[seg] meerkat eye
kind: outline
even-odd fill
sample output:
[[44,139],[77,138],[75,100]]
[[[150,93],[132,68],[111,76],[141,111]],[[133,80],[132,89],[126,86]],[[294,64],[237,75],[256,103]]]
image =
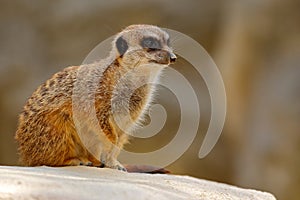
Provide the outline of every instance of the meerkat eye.
[[157,50],[162,48],[161,45],[161,43],[156,39],[152,37],[146,37],[148,38],[144,38],[141,43],[141,46],[144,48],[146,48],[150,50]]

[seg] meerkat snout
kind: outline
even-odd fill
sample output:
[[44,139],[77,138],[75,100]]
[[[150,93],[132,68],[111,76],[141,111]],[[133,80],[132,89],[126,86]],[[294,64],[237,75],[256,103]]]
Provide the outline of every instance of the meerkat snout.
[[175,54],[171,51],[160,50],[156,50],[159,52],[156,52],[156,58],[154,60],[150,60],[150,62],[152,62],[160,64],[165,64],[167,65],[175,63],[175,62],[177,58]]
[[177,59],[177,56],[173,53],[169,53],[170,63],[175,63]]

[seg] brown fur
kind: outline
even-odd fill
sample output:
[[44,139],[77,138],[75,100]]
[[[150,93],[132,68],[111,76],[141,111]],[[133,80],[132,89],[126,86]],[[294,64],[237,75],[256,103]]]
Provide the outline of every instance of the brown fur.
[[[139,46],[139,41],[146,33],[156,34],[160,37],[167,37],[166,33],[154,26],[146,25],[133,25],[121,32],[116,37],[124,37],[128,43],[129,47],[136,46],[136,50],[127,52],[123,55],[119,55],[114,42],[112,51],[109,57],[105,60],[87,65],[69,67],[56,74],[37,89],[28,100],[19,118],[19,125],[15,137],[19,145],[20,160],[24,165],[31,166],[47,165],[52,166],[83,165],[101,166],[102,163],[109,167],[124,170],[124,168],[116,159],[120,150],[128,140],[128,136],[119,127],[112,116],[111,105],[114,91],[117,91],[116,105],[122,110],[123,105],[122,94],[127,92],[128,88],[128,84],[134,84],[141,80],[146,80],[155,79],[160,73],[165,64],[156,63],[151,65],[154,67],[141,67],[141,64],[148,64],[150,59],[154,59],[155,54],[150,54]],[[154,88],[154,86],[147,85],[136,90],[130,98],[129,108],[131,117],[130,121],[125,123],[126,132],[135,128],[143,117],[145,111],[149,105]],[[85,104],[91,97],[95,98],[94,106],[98,122],[97,125],[92,123],[89,110],[84,110]],[[74,120],[74,109],[78,109],[80,114],[76,117],[81,122],[83,133],[83,138],[79,138],[79,133]],[[121,84],[120,88],[115,89],[118,82],[126,73],[133,69],[140,69],[131,73],[131,80],[126,80],[126,84]],[[85,97],[80,99],[77,107],[72,100],[74,94],[82,95]],[[75,88],[75,82],[83,81],[84,88]],[[84,75],[83,80],[78,79],[78,74],[82,72]],[[170,47],[165,46],[163,52],[171,51]],[[87,148],[85,141],[90,145]]]

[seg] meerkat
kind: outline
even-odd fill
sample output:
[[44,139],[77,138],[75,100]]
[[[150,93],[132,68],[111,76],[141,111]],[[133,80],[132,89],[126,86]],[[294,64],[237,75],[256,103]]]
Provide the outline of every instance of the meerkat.
[[[149,25],[131,25],[124,29],[116,35],[112,43],[112,48],[108,57],[102,60],[89,64],[68,67],[55,74],[48,80],[37,88],[25,105],[19,117],[19,122],[15,137],[17,141],[21,164],[28,166],[75,166],[80,165],[106,167],[126,171],[125,167],[118,162],[117,158],[120,151],[128,141],[128,134],[138,126],[151,102],[156,84],[137,85],[148,81],[157,83],[164,68],[176,61],[176,56],[170,46],[170,39],[168,34],[157,26]],[[126,113],[124,108],[126,97],[131,91],[128,109],[131,118],[122,120]],[[95,109],[96,123],[91,114],[90,108]],[[130,90],[136,86],[135,92]],[[112,104],[117,105],[112,110]]]

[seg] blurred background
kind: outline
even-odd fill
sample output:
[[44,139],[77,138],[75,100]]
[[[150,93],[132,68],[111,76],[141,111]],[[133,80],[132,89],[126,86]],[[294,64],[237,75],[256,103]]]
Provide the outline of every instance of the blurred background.
[[[252,0],[228,1],[216,0],[212,1],[196,0],[154,0],[141,2],[137,0],[85,1],[76,0],[38,1],[14,0],[15,1],[1,0],[0,5],[0,165],[18,165],[17,148],[13,138],[16,129],[18,115],[26,100],[37,87],[54,73],[69,65],[80,65],[87,55],[98,43],[131,24],[140,23],[152,24],[176,30],[188,35],[199,42],[213,58],[222,74],[226,89],[228,102],[226,123],[222,135],[212,152],[203,159],[198,159],[198,152],[209,123],[210,113],[210,101],[206,86],[201,77],[194,76],[194,68],[181,58],[174,67],[184,75],[198,92],[201,111],[200,129],[196,138],[191,146],[183,156],[167,168],[177,174],[186,174],[201,178],[272,192],[279,199],[299,200],[300,192],[300,87],[300,0],[274,0],[270,1]],[[160,88],[158,100],[167,109],[168,117],[166,125],[159,134],[149,139],[135,139],[126,148],[131,151],[142,152],[158,149],[168,143],[176,133],[180,111],[175,97],[165,88]]]

